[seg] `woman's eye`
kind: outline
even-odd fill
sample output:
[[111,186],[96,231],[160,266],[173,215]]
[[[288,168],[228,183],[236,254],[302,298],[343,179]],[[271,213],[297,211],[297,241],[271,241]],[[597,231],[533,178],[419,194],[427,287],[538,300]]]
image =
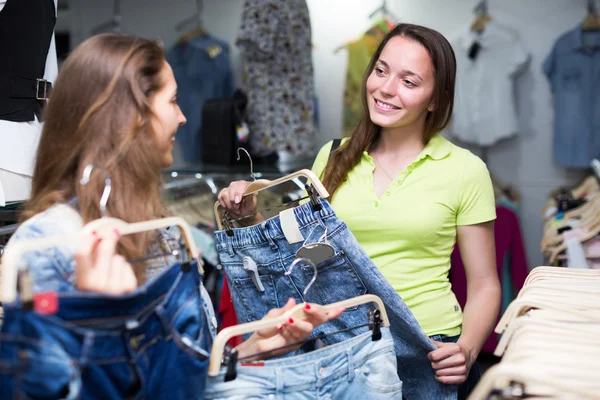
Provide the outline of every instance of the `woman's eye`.
[[378,76],[379,75],[383,75],[384,73],[383,69],[379,68],[375,68],[375,70]]
[[407,86],[412,87],[416,86],[413,82],[406,80],[404,81]]

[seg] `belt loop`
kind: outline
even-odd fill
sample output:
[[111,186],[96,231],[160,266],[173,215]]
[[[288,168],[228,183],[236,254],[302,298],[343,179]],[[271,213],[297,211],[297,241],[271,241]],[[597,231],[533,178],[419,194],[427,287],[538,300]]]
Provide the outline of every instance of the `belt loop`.
[[89,357],[89,353],[90,353],[93,346],[95,340],[95,336],[93,332],[89,331],[85,333],[84,339],[81,351],[81,354],[79,362],[83,368],[84,367],[87,366]]
[[275,369],[276,379],[276,397],[279,397],[279,395],[283,395],[285,384],[284,385],[283,375],[285,375],[286,374],[282,374],[281,368],[277,368]]
[[353,352],[352,348],[346,350],[347,359],[348,363],[348,382],[352,382],[354,380],[355,376],[354,366],[353,361]]
[[271,248],[275,250],[276,248],[277,250],[277,246],[271,237],[271,236],[268,229],[267,224],[268,221],[264,221],[266,222],[261,223],[261,228]]
[[235,253],[233,247],[233,238],[227,238],[226,241],[228,252],[229,256],[232,257],[236,254]]

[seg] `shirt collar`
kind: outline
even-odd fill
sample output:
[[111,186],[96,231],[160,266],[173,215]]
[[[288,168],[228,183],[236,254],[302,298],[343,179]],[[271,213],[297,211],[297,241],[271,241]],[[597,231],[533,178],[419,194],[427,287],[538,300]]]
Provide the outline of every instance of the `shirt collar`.
[[[438,133],[433,136],[428,143],[421,152],[413,164],[423,159],[428,156],[434,160],[440,160],[444,158],[450,154],[452,149],[452,144]],[[373,164],[373,160],[370,154],[369,155],[367,150],[363,152],[363,157]]]
[[[583,29],[583,24],[579,24],[573,31],[572,42],[574,51],[575,50],[585,50],[586,48],[583,39],[584,32]],[[596,40],[596,46],[595,48],[596,50],[599,45],[600,47],[600,41]],[[597,35],[596,39],[597,39],[600,38],[600,36],[595,31],[591,33]]]
[[428,156],[435,160],[439,160],[444,158],[451,153],[451,143],[446,139],[439,134],[435,134],[430,140],[422,152],[423,156]]

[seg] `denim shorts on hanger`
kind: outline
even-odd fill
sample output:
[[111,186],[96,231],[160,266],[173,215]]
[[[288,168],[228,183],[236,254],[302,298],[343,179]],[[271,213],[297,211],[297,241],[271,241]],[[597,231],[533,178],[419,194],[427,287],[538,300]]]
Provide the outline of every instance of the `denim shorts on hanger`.
[[[327,201],[321,199],[322,211],[313,211],[311,203],[306,203],[296,207],[293,211],[300,233],[309,242],[314,242],[326,232],[328,241],[335,248],[335,255],[317,265],[318,277],[307,293],[307,301],[322,304],[328,304],[368,293],[379,296],[385,304],[391,326],[391,332],[398,361],[398,374],[403,383],[403,395],[410,400],[456,400],[457,386],[439,383],[426,355],[436,348],[421,328],[414,316],[402,299],[378,270],[343,221],[338,218]],[[254,226],[233,229],[234,234],[231,238],[225,231],[215,231],[215,240],[221,263],[225,270],[238,320],[242,323],[261,319],[271,308],[282,307],[291,296],[298,302],[303,302],[302,293],[314,275],[313,268],[304,264],[296,266],[290,276],[285,275],[303,241],[290,245],[281,226],[280,217],[276,216]],[[367,323],[368,304],[346,310],[340,317],[315,329],[313,335],[327,334]],[[329,336],[322,341],[329,345],[344,341],[368,330],[364,327]],[[257,265],[260,284],[252,271],[244,269],[244,257]]]
[[58,312],[52,315],[42,315],[32,311],[25,311],[19,302],[5,305],[4,323],[0,332],[0,399],[34,398],[39,399],[182,399],[202,398],[198,394],[203,392],[214,331],[200,292],[202,281],[197,261],[188,264],[171,266],[132,293],[119,296],[105,296],[90,292],[61,293]]
[[208,377],[204,399],[209,400],[275,399],[284,400],[331,399],[340,400],[402,400],[402,384],[397,374],[396,360],[393,341],[388,327],[381,327],[382,339],[373,342],[371,332],[367,332],[344,342],[325,347],[315,351],[292,357],[267,361],[255,364],[237,363],[237,378],[228,382],[224,381],[226,371],[224,367],[216,377]]

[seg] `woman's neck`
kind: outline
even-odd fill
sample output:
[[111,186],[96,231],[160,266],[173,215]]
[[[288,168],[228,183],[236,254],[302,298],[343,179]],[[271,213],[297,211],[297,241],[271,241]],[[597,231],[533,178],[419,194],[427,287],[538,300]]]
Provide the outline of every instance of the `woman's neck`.
[[407,156],[409,157],[418,155],[424,148],[423,139],[423,134],[421,130],[411,130],[392,128],[390,129],[382,128],[374,150],[380,153],[393,154],[400,157]]

